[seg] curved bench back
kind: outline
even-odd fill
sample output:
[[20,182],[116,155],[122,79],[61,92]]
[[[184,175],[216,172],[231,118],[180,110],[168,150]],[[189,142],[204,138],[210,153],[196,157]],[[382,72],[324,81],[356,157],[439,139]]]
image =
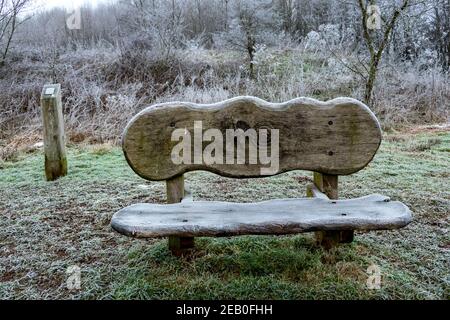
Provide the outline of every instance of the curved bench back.
[[356,100],[348,98],[340,98],[325,102],[307,98],[299,98],[281,104],[271,103],[252,97],[238,97],[218,103],[206,105],[178,102],[165,103],[148,107],[134,117],[127,126],[123,135],[123,148],[127,161],[135,172],[142,177],[149,180],[167,180],[193,170],[204,170],[235,178],[263,177],[293,170],[308,170],[333,175],[347,175],[361,170],[372,160],[380,145],[382,135],[378,120],[366,105]]

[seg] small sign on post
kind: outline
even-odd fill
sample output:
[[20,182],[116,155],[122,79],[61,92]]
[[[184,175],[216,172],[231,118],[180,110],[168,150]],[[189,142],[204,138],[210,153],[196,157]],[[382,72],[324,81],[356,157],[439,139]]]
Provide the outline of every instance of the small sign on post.
[[47,181],[53,181],[67,174],[67,159],[65,147],[65,133],[62,109],[61,90],[60,84],[53,84],[49,85],[45,85],[41,95],[41,101],[43,125],[45,158],[45,172]]

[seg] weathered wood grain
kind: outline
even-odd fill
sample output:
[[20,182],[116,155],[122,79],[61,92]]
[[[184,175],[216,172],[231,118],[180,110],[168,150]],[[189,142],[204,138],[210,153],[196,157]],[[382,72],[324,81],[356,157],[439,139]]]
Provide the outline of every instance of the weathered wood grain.
[[329,198],[335,200],[337,200],[339,195],[338,184],[338,179],[339,179],[337,175],[330,175],[318,173],[319,172],[314,172],[313,175],[313,179],[315,186]]
[[366,166],[372,159],[379,147],[381,140],[381,132],[379,123],[368,107],[356,100],[348,98],[340,98],[326,102],[322,102],[307,98],[299,98],[282,104],[273,104],[254,97],[239,97],[216,104],[206,105],[179,102],[167,103],[148,107],[133,118],[127,126],[123,135],[123,149],[127,160],[135,172],[143,178],[151,180],[166,180],[192,170],[205,170],[234,178],[261,177],[261,170],[265,165],[248,163],[244,164],[174,164],[171,160],[172,148],[179,143],[171,141],[171,135],[175,129],[186,129],[193,133],[194,121],[203,121],[203,130],[218,129],[225,135],[225,129],[278,129],[280,137],[279,145],[280,165],[276,174],[292,170],[302,169],[334,175],[347,175],[358,171]]
[[54,85],[48,85],[44,86],[41,96],[41,108],[43,124],[44,145],[45,159],[45,172],[47,181],[53,181],[67,174],[67,159],[65,147],[65,136],[63,115],[62,110],[61,91],[61,87],[58,83]]
[[184,175],[180,175],[172,179],[168,179],[166,182],[166,189],[167,203],[170,204],[178,203],[182,201],[185,195],[185,188]]
[[[354,238],[354,230],[324,230],[315,232],[316,242],[320,245],[326,249],[329,249],[336,246],[340,243],[351,243]],[[339,195],[338,182],[339,178],[335,175],[330,175],[314,172],[313,179],[315,187],[325,194],[328,198],[333,200],[337,200]],[[312,194],[313,197],[318,194]]]
[[[189,200],[186,197],[185,184],[184,175],[181,175],[166,181],[166,185],[167,203],[172,204],[178,203]],[[180,256],[188,250],[194,248],[195,242],[193,237],[185,237],[169,236],[168,243],[170,251],[175,255]]]
[[271,234],[280,235],[322,230],[373,230],[402,228],[411,222],[411,214],[408,208],[400,202],[392,202],[386,197],[379,195],[372,195],[356,199],[349,200],[301,199],[295,199],[275,200],[257,203],[197,202],[190,202],[170,205],[148,204],[138,204],[123,209],[114,215],[112,221],[112,228],[121,233],[131,237],[146,238],[174,236],[181,237],[208,236],[225,236]]

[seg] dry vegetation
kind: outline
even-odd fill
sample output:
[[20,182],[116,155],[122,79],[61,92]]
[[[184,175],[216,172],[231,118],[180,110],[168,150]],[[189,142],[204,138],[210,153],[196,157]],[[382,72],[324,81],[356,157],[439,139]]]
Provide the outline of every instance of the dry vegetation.
[[[0,13],[0,28],[13,37],[7,53],[0,66],[0,159],[13,159],[15,150],[23,144],[27,147],[38,141],[41,129],[39,102],[40,91],[45,83],[61,83],[63,89],[64,111],[69,141],[99,143],[109,141],[116,143],[128,119],[147,105],[162,101],[181,100],[210,103],[239,95],[253,95],[274,102],[286,101],[303,95],[325,100],[341,96],[349,96],[365,101],[367,86],[374,63],[371,49],[385,48],[377,64],[377,75],[370,105],[387,129],[408,125],[447,122],[450,108],[449,51],[448,0],[435,0],[427,2],[415,0],[379,0],[370,2],[379,6],[384,20],[391,21],[396,12],[401,12],[390,29],[382,23],[380,30],[372,30],[366,35],[362,15],[368,8],[359,6],[367,1],[336,1],[318,0],[310,3],[298,0],[253,0],[167,1],[157,0],[129,1],[121,0],[95,8],[83,7],[80,12],[80,30],[69,30],[66,24],[67,14],[59,9],[36,13],[30,20],[17,18],[14,12],[29,13],[30,0],[0,0],[5,5]],[[20,24],[14,29],[6,23],[14,18]],[[0,48],[4,48],[6,37],[0,38]],[[17,6],[17,10],[8,10],[8,4]],[[387,40],[381,36],[389,31]]]
[[[210,103],[219,101],[238,95],[254,95],[273,102],[286,101],[302,95],[325,100],[340,96],[362,97],[363,88],[351,72],[344,68],[337,68],[332,59],[298,48],[287,50],[269,50],[256,68],[257,75],[255,79],[248,79],[241,67],[244,62],[235,51],[223,52],[211,50],[194,49],[176,53],[171,59],[159,57],[150,51],[121,53],[113,50],[83,50],[62,55],[54,68],[59,71],[57,80],[63,87],[64,111],[69,141],[76,143],[84,142],[99,143],[108,141],[117,142],[127,121],[145,106],[156,102],[177,100]],[[437,70],[418,71],[406,63],[404,66],[386,67],[380,71],[380,85],[376,87],[373,109],[386,129],[407,125],[446,122],[448,117],[450,94],[449,79]],[[14,68],[4,67],[0,85],[4,88],[0,100],[1,115],[0,120],[0,157],[4,160],[11,158],[18,146],[27,147],[39,141],[41,134],[41,125],[39,103],[40,92],[51,71],[45,61],[37,55],[29,53],[18,57]]]

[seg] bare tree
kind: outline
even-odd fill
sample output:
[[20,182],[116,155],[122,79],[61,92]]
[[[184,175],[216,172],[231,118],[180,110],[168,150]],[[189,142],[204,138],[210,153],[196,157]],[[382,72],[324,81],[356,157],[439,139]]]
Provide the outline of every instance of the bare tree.
[[7,56],[10,50],[13,40],[15,34],[19,25],[24,21],[19,18],[20,14],[25,10],[27,5],[32,1],[30,0],[0,0],[0,67],[4,65]]
[[282,21],[282,27],[284,31],[288,33],[292,33],[294,29],[295,26],[294,21],[296,17],[297,14],[296,9],[296,4],[294,0],[275,0],[274,5],[276,10],[279,14]]
[[[123,15],[119,20],[132,34],[136,34],[138,38],[148,40],[154,45],[154,49],[160,52],[162,56],[169,57],[173,52],[175,48],[179,47],[183,41],[185,25],[185,15],[184,8],[185,2],[178,0],[165,1],[161,0],[140,0],[130,2],[126,1],[122,1],[125,7]],[[129,19],[130,14],[135,18]]]
[[228,30],[222,34],[222,39],[231,47],[237,50],[246,52],[249,63],[249,73],[251,78],[254,78],[254,60],[256,52],[256,45],[263,40],[264,30],[271,24],[271,19],[272,3],[267,1],[261,1],[251,0],[249,1],[237,0],[233,9],[233,18]]
[[380,62],[384,51],[389,41],[391,33],[395,26],[398,19],[401,14],[408,6],[409,0],[403,0],[399,7],[393,4],[393,11],[388,19],[382,19],[383,25],[381,29],[381,35],[374,34],[378,31],[376,30],[369,30],[369,20],[371,17],[368,10],[369,6],[375,6],[378,2],[375,0],[370,0],[370,2],[363,0],[358,0],[359,9],[360,9],[363,34],[364,39],[369,52],[370,58],[367,81],[366,82],[364,98],[365,103],[370,104],[372,100],[372,95],[375,82]]
[[434,43],[435,48],[438,55],[438,59],[444,70],[448,70],[450,67],[450,0],[434,0],[432,4],[433,8],[433,23],[432,23],[430,35]]

